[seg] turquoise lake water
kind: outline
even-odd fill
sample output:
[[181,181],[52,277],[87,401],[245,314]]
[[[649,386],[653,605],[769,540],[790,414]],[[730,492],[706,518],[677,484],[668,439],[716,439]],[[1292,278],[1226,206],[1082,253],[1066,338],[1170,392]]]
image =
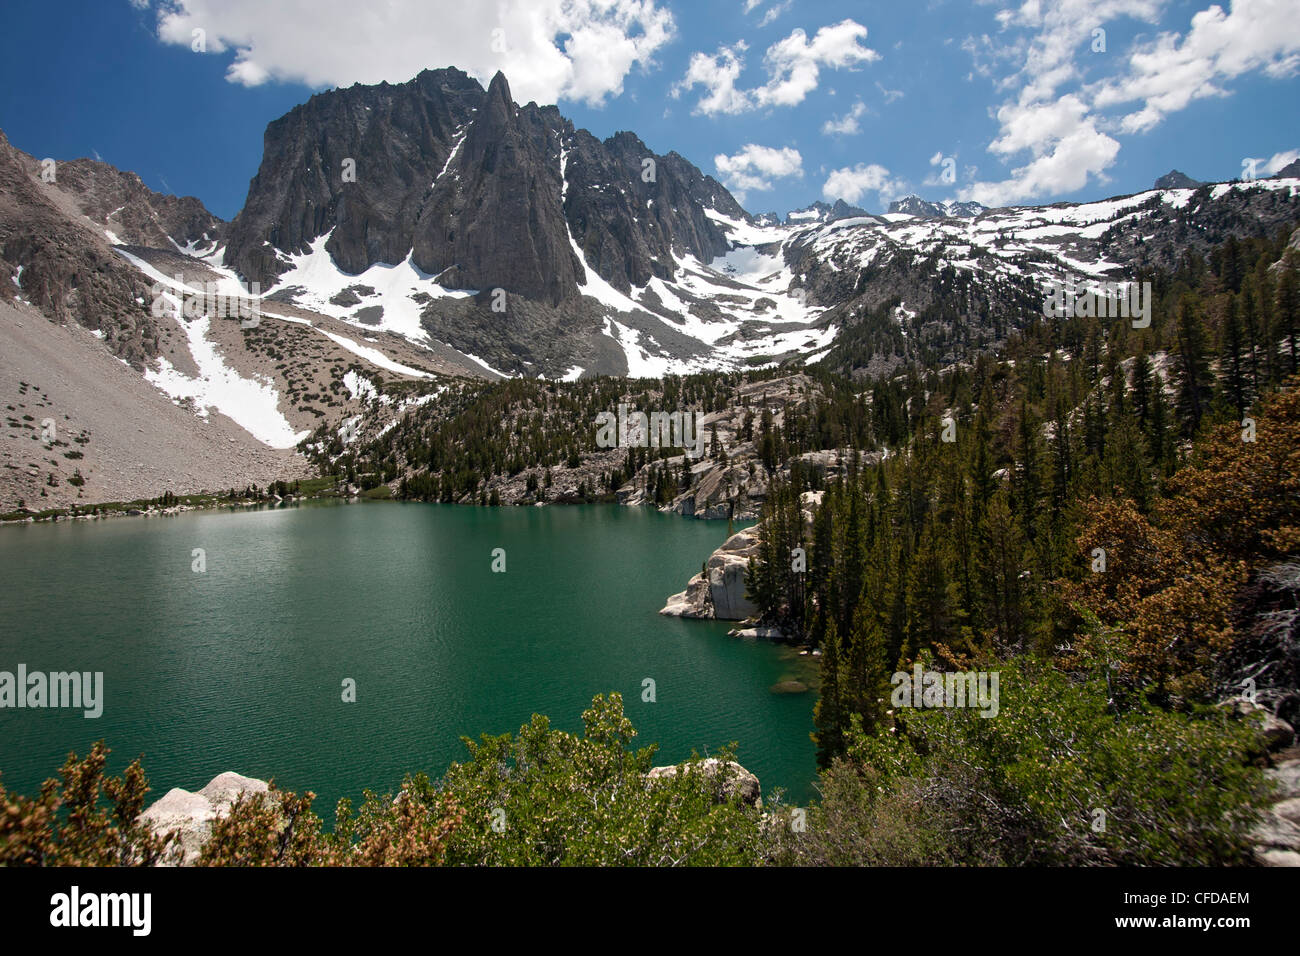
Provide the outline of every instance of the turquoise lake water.
[[[791,677],[813,684],[812,664],[788,648],[727,637],[728,623],[671,619],[656,613],[725,538],[725,525],[619,506],[480,508],[410,503],[310,503],[298,506],[0,528],[0,671],[103,671],[105,709],[97,720],[72,710],[0,709],[0,777],[8,789],[32,794],[73,749],[82,754],[101,737],[113,748],[112,771],[141,754],[157,798],[175,785],[194,791],[226,769],[320,795],[315,807],[329,823],[337,798],[397,789],[405,773],[423,770],[435,778],[466,753],[459,737],[515,731],[535,713],[548,714],[554,726],[577,732],[593,694],[619,690],[642,743],[658,742],[660,764],[736,741],[740,762],[760,777],[765,795],[780,786],[795,804],[808,801],[816,774],[811,720],[815,694],[776,695],[768,688]],[[356,681],[356,703],[341,700],[346,677]],[[496,548],[505,549],[506,573],[491,571]],[[193,549],[203,549],[207,570],[195,573]],[[642,700],[645,679],[654,680],[655,702]]]

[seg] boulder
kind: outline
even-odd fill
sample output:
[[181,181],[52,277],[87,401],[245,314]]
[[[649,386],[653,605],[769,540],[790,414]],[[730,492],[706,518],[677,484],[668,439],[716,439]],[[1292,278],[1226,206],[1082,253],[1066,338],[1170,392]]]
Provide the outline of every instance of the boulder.
[[1293,797],[1281,801],[1273,806],[1273,812],[1274,814],[1294,824],[1300,826],[1300,798]]
[[730,636],[752,639],[783,640],[786,635],[779,627],[747,627],[734,629],[728,632]]
[[1295,741],[1295,730],[1290,724],[1258,704],[1238,698],[1232,698],[1221,702],[1219,706],[1235,716],[1258,714],[1261,718],[1259,726],[1265,738],[1266,746],[1269,751],[1274,752],[1286,749]]
[[770,692],[778,694],[799,694],[807,692],[810,689],[805,684],[797,680],[784,680],[773,685],[769,688]]
[[752,528],[734,534],[710,556],[705,565],[705,571],[692,577],[686,591],[670,596],[665,607],[659,612],[664,615],[692,618],[713,618],[723,620],[743,620],[753,615],[757,609],[745,595],[745,580],[750,556],[757,553],[759,538]]
[[140,819],[148,824],[157,834],[176,833],[181,851],[180,865],[191,865],[196,862],[204,845],[211,833],[212,822],[228,813],[231,805],[241,794],[268,792],[268,783],[228,771],[214,778],[199,793],[192,793],[181,788],[174,788],[142,813]]
[[1266,711],[1262,728],[1270,751],[1277,751],[1289,747],[1295,740],[1295,731],[1289,723]]
[[1283,867],[1300,867],[1300,760],[1290,760],[1265,771],[1265,776],[1277,785],[1275,795],[1281,798],[1264,815],[1251,834],[1255,847],[1253,852],[1257,862],[1264,866]]
[[1300,797],[1300,759],[1283,763],[1276,767],[1264,770],[1264,775],[1276,784],[1276,796],[1284,800],[1295,797]]
[[1255,859],[1260,865],[1270,867],[1300,867],[1300,852],[1274,849],[1256,850]]
[[713,609],[710,597],[710,587],[703,574],[697,574],[689,580],[687,590],[670,596],[666,605],[659,613],[663,615],[697,619],[704,618],[709,619],[713,617]]
[[[713,779],[717,788],[717,799],[722,802],[736,796],[747,805],[756,806],[761,804],[761,787],[758,778],[735,761],[722,762],[715,758],[707,758],[696,765],[708,776]],[[657,780],[674,778],[687,764],[654,767],[647,774],[647,780]]]

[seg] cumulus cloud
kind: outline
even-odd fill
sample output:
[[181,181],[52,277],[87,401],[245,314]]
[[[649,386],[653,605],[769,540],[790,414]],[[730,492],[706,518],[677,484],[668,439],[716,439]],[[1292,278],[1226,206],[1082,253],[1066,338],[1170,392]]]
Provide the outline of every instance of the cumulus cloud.
[[467,3],[456,0],[389,0],[379,5],[350,0],[164,0],[155,0],[158,36],[164,42],[191,46],[195,30],[203,30],[207,53],[235,52],[226,77],[232,82],[253,86],[270,81],[299,82],[314,87],[406,81],[424,69],[456,65],[485,83],[499,69],[508,76],[514,97],[521,102],[554,103],[563,98],[598,105],[622,93],[624,80],[633,68],[651,66],[655,53],[673,38],[676,27],[671,13],[652,0],[500,0],[496,3]]
[[1008,162],[1027,154],[1027,160],[1002,181],[974,182],[958,191],[959,198],[995,206],[1058,195],[1081,189],[1093,179],[1103,179],[1119,153],[1120,143],[1100,130],[1086,91],[1059,92],[1064,85],[1080,86],[1085,77],[1077,57],[1104,36],[1105,25],[1120,18],[1154,21],[1160,14],[1163,0],[1027,0],[1018,6],[1000,11],[996,17],[1010,38],[996,43],[985,36],[962,44],[976,59],[976,69],[986,76],[1011,56],[1022,64],[1018,70],[998,81],[998,88],[1019,91],[995,111],[1000,131],[987,148]]
[[[1203,98],[1229,95],[1228,82],[1250,72],[1285,78],[1300,72],[1300,21],[1294,0],[1233,0],[1229,12],[1217,3],[1193,15],[1186,32],[1166,31],[1136,42],[1126,54],[1093,55],[1094,50],[1105,48],[1107,26],[1122,18],[1156,25],[1165,11],[1167,0],[1026,0],[996,14],[1006,36],[970,38],[962,45],[975,58],[977,71],[989,75],[1008,58],[1020,63],[1019,69],[1001,78],[997,86],[1015,94],[996,111],[1000,131],[988,149],[1008,162],[1024,156],[1027,160],[1001,182],[975,182],[962,190],[961,197],[992,205],[1064,194],[1101,180],[1118,155],[1121,143],[1111,136],[1147,132],[1170,115]],[[1090,70],[1111,70],[1110,75],[1090,79]]]
[[860,119],[867,113],[867,106],[859,99],[848,113],[837,119],[833,118],[823,123],[822,132],[828,135],[852,135],[861,132]]
[[1039,151],[1029,163],[1013,170],[1010,178],[1000,182],[977,182],[959,191],[960,199],[974,200],[991,207],[1009,205],[1023,200],[1070,193],[1085,187],[1093,176],[1099,176],[1113,164],[1120,148],[1119,142],[1096,129],[1092,121],[1086,121],[1069,131],[1047,149]]
[[1253,160],[1256,167],[1256,176],[1273,176],[1285,167],[1300,158],[1300,149],[1292,149],[1276,153],[1269,159],[1257,158]]
[[720,154],[715,157],[715,166],[724,183],[736,196],[737,200],[743,202],[747,191],[764,191],[770,189],[775,179],[792,177],[799,178],[803,177],[802,158],[797,150],[790,148],[774,148],[748,143],[738,152],[733,155]]
[[691,58],[686,75],[672,90],[674,97],[701,85],[706,91],[693,112],[709,115],[720,113],[738,113],[757,108],[798,105],[817,87],[822,69],[839,69],[879,60],[880,54],[864,45],[868,29],[849,18],[839,23],[820,28],[810,41],[804,30],[796,29],[787,37],[773,44],[765,53],[764,64],[769,79],[764,85],[746,90],[737,89],[736,82],[744,65],[744,43],[721,48],[713,55],[697,52]]
[[823,187],[823,197],[829,201],[841,199],[851,204],[857,204],[866,193],[875,192],[883,206],[907,191],[904,183],[891,177],[888,169],[877,164],[858,164],[854,166],[832,170]]
[[1126,132],[1144,132],[1200,98],[1228,95],[1223,82],[1257,70],[1278,78],[1300,73],[1300,11],[1293,0],[1234,0],[1230,13],[1215,5],[1194,15],[1187,36],[1166,32],[1130,52],[1127,73],[1102,85],[1093,104],[1099,108],[1137,101],[1142,107],[1122,117],[1121,128]]
[[736,83],[743,68],[743,54],[748,47],[743,41],[739,41],[733,46],[720,48],[717,54],[713,56],[698,51],[691,56],[685,78],[671,89],[670,95],[676,99],[685,91],[697,85],[703,86],[707,92],[697,105],[694,112],[708,115],[738,113],[750,108],[749,94],[736,88]]

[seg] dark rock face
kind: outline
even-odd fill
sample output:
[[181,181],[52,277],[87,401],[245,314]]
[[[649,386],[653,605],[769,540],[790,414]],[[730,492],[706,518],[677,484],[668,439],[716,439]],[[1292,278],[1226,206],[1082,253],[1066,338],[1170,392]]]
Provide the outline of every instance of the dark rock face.
[[[226,262],[247,278],[269,286],[287,267],[282,253],[304,253],[317,238],[333,231],[326,248],[341,269],[356,274],[379,262],[397,263],[406,259],[447,287],[488,292],[497,288],[552,306],[576,297],[587,276],[570,243],[570,234],[597,273],[624,292],[654,276],[671,277],[670,253],[691,254],[707,261],[727,250],[726,238],[704,209],[742,220],[750,218],[722,186],[674,153],[658,157],[630,132],[602,141],[574,127],[553,107],[515,106],[505,77],[498,73],[486,91],[464,73],[451,69],[424,72],[407,84],[349,88],[318,95],[267,127],[263,164],[251,184],[246,206],[229,228]],[[344,161],[354,161],[355,182],[344,181]],[[563,155],[567,185],[560,178]]]
[[941,217],[945,215],[943,208],[938,204],[924,200],[917,196],[912,195],[891,202],[887,212],[891,214],[908,214],[923,217]]
[[77,195],[70,189],[77,179],[67,180],[67,167],[76,167],[77,163],[58,164],[54,184],[40,181],[41,165],[34,157],[15,149],[0,132],[0,298],[22,297],[59,324],[74,320],[89,329],[102,332],[111,351],[138,368],[157,351],[158,330],[149,308],[149,281],[111,249],[102,233],[77,216]]
[[[421,207],[433,181],[450,157],[457,131],[464,128],[483,99],[482,87],[458,70],[425,71],[408,84],[353,87],[318,95],[267,126],[263,159],[244,206],[229,228],[226,261],[246,278],[268,287],[285,268],[277,252],[304,253],[315,239],[335,229],[327,249],[342,269],[358,273],[378,261],[401,262],[410,250]],[[345,182],[345,161],[350,161],[356,180]]]
[[57,185],[65,192],[72,194],[81,212],[99,226],[112,231],[123,244],[171,250],[173,242],[180,246],[196,243],[215,247],[225,226],[225,222],[207,210],[199,199],[193,196],[179,197],[157,193],[147,188],[136,173],[120,170],[105,163],[87,159],[59,162],[57,169]]
[[575,239],[591,267],[610,284],[626,293],[632,285],[642,286],[652,277],[672,278],[671,252],[689,253],[706,262],[726,252],[729,246],[721,230],[703,211],[711,207],[729,218],[746,221],[750,218],[725,189],[675,152],[657,157],[634,133],[621,132],[602,143],[583,129],[573,134],[573,147],[567,158],[566,177],[569,181],[564,209]]
[[570,295],[584,274],[569,244],[560,198],[559,141],[555,128],[563,122],[555,109],[516,108],[504,75],[497,73],[447,172],[438,179],[416,224],[413,262],[451,288],[486,290],[497,288],[555,305]]
[[761,220],[762,224],[783,224],[789,226],[797,226],[832,222],[849,218],[875,218],[864,209],[849,204],[838,198],[833,205],[818,200],[805,208],[791,211],[783,220],[775,213],[767,213]]
[[1173,189],[1196,188],[1204,184],[1175,169],[1157,179],[1154,184],[1154,189]]

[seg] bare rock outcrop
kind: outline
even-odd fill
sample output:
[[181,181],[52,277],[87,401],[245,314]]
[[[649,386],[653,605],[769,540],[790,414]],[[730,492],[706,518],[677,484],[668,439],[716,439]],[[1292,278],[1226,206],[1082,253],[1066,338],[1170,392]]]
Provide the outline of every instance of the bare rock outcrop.
[[214,778],[200,792],[194,793],[175,787],[143,812],[141,819],[146,822],[159,834],[176,833],[182,855],[180,865],[192,865],[199,857],[203,846],[211,834],[213,821],[227,814],[232,804],[243,794],[268,792],[268,782],[226,771]]
[[667,616],[727,620],[742,620],[753,615],[758,610],[745,594],[745,577],[750,557],[757,554],[760,540],[756,529],[745,529],[733,535],[707,559],[704,571],[692,577],[685,591],[672,595],[660,613]]
[[[697,765],[707,777],[711,777],[715,785],[717,799],[721,802],[737,797],[745,804],[753,806],[761,805],[761,787],[759,779],[736,761],[721,761],[716,758],[706,758]],[[679,772],[691,765],[683,764],[655,767],[648,772],[647,779],[652,781],[675,778]]]

